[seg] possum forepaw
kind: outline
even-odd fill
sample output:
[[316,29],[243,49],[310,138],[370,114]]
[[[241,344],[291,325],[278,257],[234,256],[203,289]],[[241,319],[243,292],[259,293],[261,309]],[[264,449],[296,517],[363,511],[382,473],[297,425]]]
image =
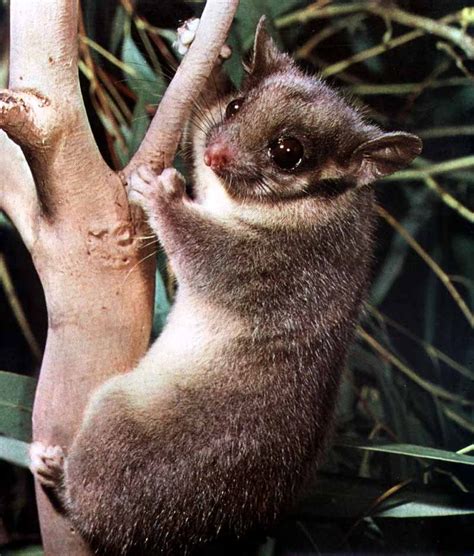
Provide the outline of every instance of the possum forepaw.
[[30,445],[29,455],[30,453],[30,463],[29,468],[37,480],[45,487],[50,488],[54,488],[61,484],[63,479],[64,471],[65,455],[63,449],[59,446],[47,446],[40,442],[35,442]]
[[156,205],[165,204],[171,201],[182,199],[185,194],[185,183],[184,179],[178,171],[173,168],[165,168],[161,174],[158,175],[144,165],[137,168],[133,173],[130,178],[128,189],[129,200],[143,207],[146,213],[153,215],[156,209]]
[[185,193],[185,182],[184,178],[176,169],[172,168],[165,168],[160,176],[160,182],[164,192],[168,197],[175,198],[182,198]]

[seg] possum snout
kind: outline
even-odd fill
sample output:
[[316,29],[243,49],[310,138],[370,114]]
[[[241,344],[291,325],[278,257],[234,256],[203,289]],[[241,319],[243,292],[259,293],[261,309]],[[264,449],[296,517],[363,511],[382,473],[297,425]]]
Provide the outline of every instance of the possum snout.
[[219,172],[225,171],[232,165],[236,158],[237,153],[235,148],[229,141],[222,138],[219,138],[213,142],[204,150],[204,163],[214,171]]

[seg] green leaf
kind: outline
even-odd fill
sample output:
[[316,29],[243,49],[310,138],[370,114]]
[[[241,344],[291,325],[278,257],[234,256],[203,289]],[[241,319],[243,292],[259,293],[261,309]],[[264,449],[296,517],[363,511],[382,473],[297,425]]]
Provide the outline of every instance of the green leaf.
[[146,110],[146,105],[144,97],[139,97],[135,105],[132,117],[132,121],[130,129],[126,136],[126,140],[128,148],[128,154],[130,158],[133,155],[139,147],[147,131],[150,122],[150,118]]
[[28,468],[29,464],[29,443],[21,441],[16,439],[3,436],[0,436],[0,459],[19,466]]
[[376,517],[391,518],[422,518],[443,517],[461,515],[474,515],[474,506],[451,505],[447,503],[438,502],[436,503],[412,501],[414,502],[407,502],[373,515]]
[[247,50],[252,46],[256,27],[259,20],[262,15],[270,15],[266,0],[244,0],[240,2],[235,19],[235,23],[243,50]]
[[367,440],[361,441],[350,439],[338,439],[336,444],[340,446],[355,448],[362,450],[366,450],[406,456],[467,465],[474,465],[474,457],[444,450],[409,444],[394,444]]
[[[282,48],[282,44],[277,31],[274,27],[272,22],[274,17],[287,9],[287,2],[282,11],[281,4],[275,4],[266,0],[241,0],[235,17],[235,21],[233,25],[227,42],[232,49],[234,55],[226,62],[225,67],[233,83],[239,85],[244,74],[242,64],[242,60],[247,54],[253,45],[256,27],[259,20],[262,15],[268,15],[267,26],[277,44]],[[294,0],[289,4],[295,4]]]
[[177,38],[177,34],[176,30],[164,29],[158,29],[157,31],[160,36],[168,42],[169,46],[172,46],[174,42],[175,42]]
[[28,441],[31,439],[31,428],[32,410],[36,385],[36,381],[29,377],[3,371],[0,371],[0,434],[21,440]]
[[157,75],[149,65],[144,57],[139,50],[132,38],[129,29],[126,30],[122,47],[122,61],[133,69],[133,75],[127,74],[126,79],[128,85],[144,104],[158,104],[166,87],[165,81],[162,76]]
[[285,2],[268,2],[268,8],[273,18],[276,18],[285,14],[287,14],[293,10],[300,8],[306,7],[308,3],[307,0],[285,0]]
[[118,6],[113,19],[110,36],[110,51],[115,54],[118,50],[121,41],[123,37],[125,27],[126,27],[125,23],[127,19],[127,14],[125,10],[122,6]]

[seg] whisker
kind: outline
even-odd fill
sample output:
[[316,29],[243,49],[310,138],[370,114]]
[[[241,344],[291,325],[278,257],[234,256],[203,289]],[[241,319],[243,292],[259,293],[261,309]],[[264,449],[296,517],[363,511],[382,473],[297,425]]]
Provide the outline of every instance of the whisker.
[[203,120],[208,124],[209,128],[216,126],[219,122],[216,122],[210,109],[208,105],[204,106],[199,102],[206,99],[201,95],[194,104],[194,108],[200,115]]
[[123,283],[122,281],[121,287],[123,287],[128,279],[131,273],[141,264],[146,260],[151,257],[156,255],[158,252],[158,250],[153,250],[152,252],[148,254],[131,267],[124,278]]
[[157,238],[155,239],[150,241],[146,243],[143,243],[140,248],[143,249],[159,243],[159,239]]
[[217,84],[214,73],[211,74],[213,84],[215,89],[216,96],[220,114],[221,118],[221,122],[225,121],[224,120],[224,117],[221,102],[221,97],[220,92],[217,86]]

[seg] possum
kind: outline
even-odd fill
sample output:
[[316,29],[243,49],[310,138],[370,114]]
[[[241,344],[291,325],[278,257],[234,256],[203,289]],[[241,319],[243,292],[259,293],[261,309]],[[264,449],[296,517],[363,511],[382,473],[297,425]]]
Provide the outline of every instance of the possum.
[[241,90],[211,93],[211,82],[187,129],[186,140],[190,145],[193,191],[190,197],[179,174],[171,167],[158,175],[141,166],[130,179],[130,199],[141,204],[173,267],[179,287],[164,330],[134,370],[105,382],[91,397],[80,428],[66,456],[60,447],[32,445],[32,469],[42,483],[54,490],[73,526],[99,555],[193,555],[221,539],[239,539],[256,530],[266,531],[294,502],[321,459],[333,419],[338,386],[368,283],[374,242],[375,202],[371,182],[405,167],[421,152],[421,140],[405,132],[385,132],[367,122],[363,113],[319,78],[302,72],[288,54],[280,52],[260,20]]

